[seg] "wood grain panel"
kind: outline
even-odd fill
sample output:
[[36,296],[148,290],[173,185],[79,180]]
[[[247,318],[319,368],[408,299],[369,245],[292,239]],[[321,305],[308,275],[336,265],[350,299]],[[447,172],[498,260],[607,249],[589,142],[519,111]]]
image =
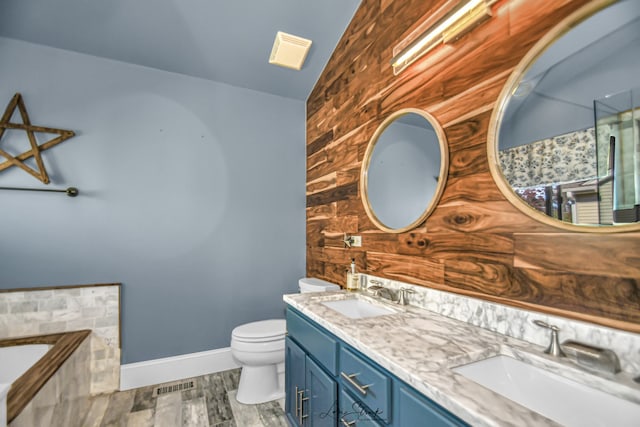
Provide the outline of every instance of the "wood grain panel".
[[[553,314],[558,314],[633,331],[640,330],[640,250],[640,233],[591,235],[572,233],[535,221],[512,206],[500,192],[489,171],[487,153],[488,128],[499,95],[513,70],[527,53],[550,29],[589,0],[564,0],[541,2],[522,0],[499,0],[492,5],[493,16],[455,42],[436,48],[395,77],[389,64],[393,48],[434,12],[446,0],[363,0],[307,101],[307,274],[343,284],[345,269],[355,253],[359,270],[376,275]],[[369,140],[381,122],[390,114],[402,108],[420,108],[432,114],[443,126],[450,154],[449,176],[442,198],[430,218],[410,233],[384,234],[373,225],[367,216],[358,193],[359,169]],[[354,232],[354,227],[363,238],[363,248],[345,249],[341,242],[342,232]]]
[[425,258],[420,257],[367,251],[366,256],[366,269],[371,274],[401,281],[427,285],[434,283],[444,283],[444,265]]
[[348,199],[356,197],[358,193],[358,187],[357,183],[352,183],[313,194],[307,197],[307,207],[315,206],[330,203],[336,201]]
[[319,157],[324,154],[312,164],[308,165],[308,181],[318,179],[337,170],[348,169],[352,167],[358,160],[358,146],[354,144],[340,144],[338,147],[330,151],[322,151],[313,155]]
[[315,258],[307,257],[306,269],[308,277],[326,277],[325,273],[324,264],[323,262],[319,261]]
[[497,187],[489,171],[481,173],[474,174],[472,181],[466,177],[448,177],[447,185],[439,203],[445,204],[449,204],[457,202],[476,202],[499,201],[505,201],[504,197]]
[[[625,329],[633,329],[640,333],[640,281],[636,278],[620,278],[602,275],[592,275],[569,273],[563,273],[545,270],[514,268],[513,281],[517,283],[527,283],[539,290],[531,297],[522,299],[532,303],[559,308],[569,311],[593,315],[606,318],[614,317],[618,310],[623,309],[627,314],[623,320],[630,323],[636,323],[635,327],[629,326]],[[616,326],[615,321],[599,322],[611,326]]]
[[[476,232],[503,233],[513,231],[525,232],[535,230],[546,231],[551,228],[524,215],[506,201],[499,202],[498,201],[473,203],[473,209],[470,209],[470,203],[452,203],[438,206],[427,222],[428,232],[435,232],[452,231],[459,232]],[[475,185],[471,181],[470,185]]]
[[338,216],[353,215],[357,215],[361,214],[364,210],[362,202],[359,198],[355,199],[341,200],[336,202],[336,215]]
[[488,128],[491,116],[491,112],[483,112],[469,119],[444,127],[450,152],[457,152],[472,145],[482,145],[486,144]]
[[355,234],[358,230],[358,222],[359,220],[358,216],[342,216],[333,218],[326,223],[326,225],[322,231],[324,238],[324,247],[335,247],[344,248],[344,233]]
[[[314,168],[318,168],[322,165],[328,162],[328,156],[326,151],[322,150],[312,154],[307,157],[307,167],[309,171]],[[318,176],[313,178],[314,180],[322,178],[325,175],[332,172],[326,169],[324,174],[318,174]]]
[[450,154],[449,177],[454,178],[462,176],[475,174],[489,171],[489,165],[488,167],[486,148],[484,145],[479,144],[477,145],[471,145],[459,151],[452,151]]
[[541,234],[514,234],[515,244],[515,253],[514,266],[520,267],[570,272],[577,271],[592,274],[619,277],[640,277],[640,233],[629,233],[622,235],[602,235],[569,233]]
[[[503,87],[505,81],[511,73],[511,69],[508,69],[487,80],[475,87],[451,98],[447,98],[443,103],[430,107],[433,114],[438,116],[442,122],[444,127],[452,126],[463,121],[458,106],[461,103],[467,104],[469,112],[477,112],[472,115],[479,115],[478,110],[485,113],[490,113]],[[486,130],[485,127],[480,129]]]
[[324,247],[324,236],[322,233],[322,231],[325,227],[328,220],[324,219],[320,220],[307,221],[306,230],[306,234],[307,248],[320,248]]
[[[356,166],[349,169],[340,171],[337,173],[336,182],[337,185],[342,185],[354,183],[358,183],[360,174],[360,164],[356,165]],[[359,155],[358,158],[360,160],[364,157]]]
[[333,172],[315,180],[307,183],[306,192],[307,196],[331,188],[335,188],[337,185],[337,172]]
[[512,281],[511,266],[507,263],[486,262],[481,259],[475,259],[471,256],[464,259],[455,259],[447,260],[445,267],[445,281],[447,285],[460,289],[470,291],[479,294],[487,294],[511,299],[515,296],[528,295],[531,290],[527,284]]
[[307,145],[307,156],[314,154],[322,149],[333,140],[334,134],[332,129],[317,138]]
[[315,220],[332,218],[336,216],[337,208],[337,203],[331,203],[327,204],[319,205],[315,206],[306,208],[306,215],[307,221],[311,221]]
[[[398,253],[412,255],[428,256],[437,259],[457,259],[468,255],[493,254],[502,254],[502,258],[510,259],[514,252],[513,240],[509,237],[498,234],[468,233],[451,232],[443,233],[420,233],[415,231],[401,234],[395,240]],[[468,247],[466,248],[460,246],[460,240],[465,240]]]

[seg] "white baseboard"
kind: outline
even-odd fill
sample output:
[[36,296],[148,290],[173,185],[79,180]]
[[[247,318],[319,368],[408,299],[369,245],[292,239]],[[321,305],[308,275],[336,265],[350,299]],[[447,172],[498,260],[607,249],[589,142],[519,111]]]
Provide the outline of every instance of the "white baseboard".
[[120,373],[120,390],[125,390],[173,381],[186,378],[190,378],[240,367],[232,357],[230,348],[224,348],[152,360],[122,365]]

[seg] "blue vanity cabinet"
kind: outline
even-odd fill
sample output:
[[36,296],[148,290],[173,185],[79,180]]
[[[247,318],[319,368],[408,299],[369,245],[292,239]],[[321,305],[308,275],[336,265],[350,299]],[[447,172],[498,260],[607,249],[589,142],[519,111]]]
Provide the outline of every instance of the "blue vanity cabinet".
[[337,422],[337,407],[338,403],[336,374],[337,368],[338,340],[308,319],[289,308],[286,315],[287,323],[287,336],[285,342],[285,411],[289,422],[296,427],[335,427]]
[[369,410],[384,422],[390,423],[392,419],[392,409],[391,394],[392,378],[384,371],[378,368],[374,363],[360,355],[360,353],[346,346],[342,346],[340,350],[339,362],[340,370],[340,376],[339,380],[343,388],[349,390],[353,396],[357,396],[357,401],[362,403]]
[[305,388],[305,378],[306,352],[288,337],[285,338],[285,389],[286,393],[285,402],[285,412],[290,423],[294,426],[302,427],[302,420],[300,410],[300,399],[301,393]]
[[397,417],[395,421],[399,426],[417,426],[440,427],[449,427],[466,426],[467,424],[426,397],[420,394],[404,383],[397,381],[395,393],[396,399]]
[[341,427],[347,426],[352,427],[384,427],[384,423],[378,422],[376,414],[364,404],[357,399],[352,397],[349,392],[341,388],[339,400],[338,425]]
[[305,418],[305,426],[316,427],[335,427],[337,418],[337,384],[331,376],[330,376],[307,355],[306,364],[306,389],[303,396],[301,409]]
[[286,315],[287,335],[292,338],[325,369],[332,375],[337,375],[338,341],[335,337],[327,332],[309,319],[291,309],[287,309]]
[[461,427],[469,425],[412,388],[362,353],[343,342],[304,315],[289,307],[287,311],[287,328],[285,370],[286,392],[286,411],[288,420],[293,427],[402,427]]
[[337,382],[310,358],[303,349],[294,342],[291,338],[287,337],[285,341],[285,388],[286,392],[285,405],[286,416],[291,425],[298,427],[335,427],[337,418]]

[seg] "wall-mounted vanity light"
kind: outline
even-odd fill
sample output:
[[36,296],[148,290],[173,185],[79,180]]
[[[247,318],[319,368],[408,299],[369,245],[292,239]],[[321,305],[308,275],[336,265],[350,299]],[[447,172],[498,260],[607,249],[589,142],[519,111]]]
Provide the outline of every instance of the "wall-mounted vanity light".
[[456,39],[492,15],[490,5],[496,0],[449,0],[406,38],[394,48],[391,63],[395,76],[422,56],[441,43],[447,43]]

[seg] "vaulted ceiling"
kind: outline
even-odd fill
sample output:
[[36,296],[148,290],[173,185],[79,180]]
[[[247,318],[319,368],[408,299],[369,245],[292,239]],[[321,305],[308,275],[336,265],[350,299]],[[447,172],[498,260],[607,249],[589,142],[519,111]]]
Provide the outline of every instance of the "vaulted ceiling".
[[[291,98],[305,100],[312,89],[359,4],[359,0],[54,0],[0,0],[0,36],[12,38],[211,80]],[[277,30],[311,39],[313,43],[303,70],[297,71],[275,66],[267,63]]]

